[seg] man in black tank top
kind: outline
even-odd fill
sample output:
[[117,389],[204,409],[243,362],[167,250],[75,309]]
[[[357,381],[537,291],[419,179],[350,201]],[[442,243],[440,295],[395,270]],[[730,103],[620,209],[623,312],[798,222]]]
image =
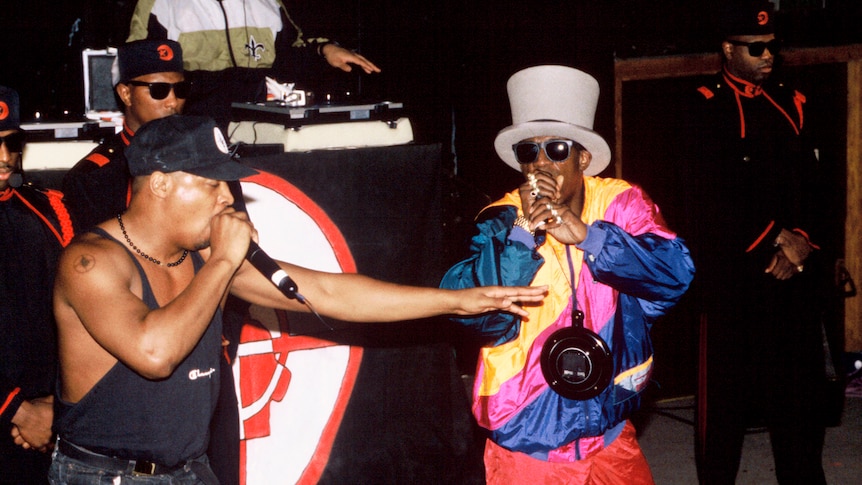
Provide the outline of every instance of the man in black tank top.
[[[140,127],[152,120],[182,113],[187,99],[194,90],[184,72],[182,46],[174,41],[165,39],[129,41],[117,49],[115,77],[112,81],[123,111],[122,131],[104,141],[64,175],[62,189],[77,233],[81,233],[125,210],[131,195],[131,177],[124,151]],[[240,445],[238,408],[232,373],[225,371],[230,369],[230,363],[226,357],[220,362],[223,368],[220,399],[210,429],[212,448],[207,452],[215,462],[214,470],[222,485],[236,485],[240,484],[239,471]],[[236,298],[226,304],[225,321],[225,339],[230,340],[243,320],[246,306]],[[244,202],[239,181],[231,181],[231,188],[237,210],[244,210]]]
[[224,139],[211,118],[172,115],[143,125],[126,151],[134,186],[128,210],[74,241],[61,256],[54,299],[60,358],[60,403],[56,426],[59,438],[49,477],[53,483],[65,483],[107,474],[130,484],[142,477],[149,483],[182,479],[206,483],[217,483],[206,462],[207,429],[215,404],[219,382],[221,307],[228,293],[254,304],[291,311],[310,311],[305,302],[313,302],[319,313],[341,320],[363,322],[401,321],[448,314],[464,315],[500,310],[527,315],[514,301],[531,302],[541,300],[545,288],[489,287],[454,291],[396,285],[353,274],[322,273],[281,262],[271,262],[275,276],[293,283],[293,291],[283,292],[246,259],[255,231],[246,214],[232,209],[233,197],[226,183],[257,173],[231,159]]

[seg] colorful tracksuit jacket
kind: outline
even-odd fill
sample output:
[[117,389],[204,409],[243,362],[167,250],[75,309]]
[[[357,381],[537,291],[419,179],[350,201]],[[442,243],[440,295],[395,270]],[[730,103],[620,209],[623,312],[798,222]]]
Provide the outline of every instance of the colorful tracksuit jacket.
[[[647,386],[653,363],[653,349],[649,333],[652,323],[674,305],[687,289],[695,272],[686,244],[666,227],[658,209],[640,188],[618,179],[585,177],[585,204],[581,218],[588,226],[587,238],[577,246],[567,246],[548,236],[536,246],[527,232],[512,223],[521,212],[521,201],[517,190],[510,193],[481,212],[478,225],[479,233],[472,240],[470,257],[449,269],[440,286],[453,289],[486,285],[549,285],[549,293],[539,307],[528,306],[530,316],[525,319],[503,312],[455,320],[494,342],[481,349],[475,378],[473,412],[479,424],[490,432],[489,438],[504,448],[550,462],[568,462],[586,458],[610,444],[620,433],[626,417],[640,405],[640,393]],[[579,401],[564,398],[549,387],[541,372],[540,357],[543,344],[553,332],[571,326],[573,281],[578,309],[585,314],[584,327],[598,334],[608,345],[613,356],[614,378],[611,385],[595,398]]]

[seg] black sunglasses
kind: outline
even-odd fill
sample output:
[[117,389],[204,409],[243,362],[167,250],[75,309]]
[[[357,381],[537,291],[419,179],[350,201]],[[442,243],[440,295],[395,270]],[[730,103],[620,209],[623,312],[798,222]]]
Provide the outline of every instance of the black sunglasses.
[[20,131],[15,132],[5,136],[0,136],[0,145],[1,147],[4,143],[10,152],[22,152],[25,136],[24,132]]
[[137,86],[145,86],[149,88],[149,93],[152,98],[156,100],[161,100],[166,98],[172,89],[178,99],[185,99],[189,96],[191,88],[191,81],[182,81],[177,83],[157,82],[147,82],[130,80],[126,84]]
[[754,42],[747,42],[732,40],[728,40],[726,41],[736,46],[747,46],[749,55],[755,57],[760,57],[767,48],[773,56],[778,55],[781,49],[781,41],[777,39],[774,39],[767,42],[760,41]]
[[550,160],[554,162],[563,162],[569,158],[571,150],[573,146],[578,150],[583,150],[582,146],[570,140],[550,139],[541,142],[523,141],[514,144],[512,147],[514,151],[516,160],[521,164],[527,164],[535,162],[538,159],[539,151],[544,150],[545,156]]

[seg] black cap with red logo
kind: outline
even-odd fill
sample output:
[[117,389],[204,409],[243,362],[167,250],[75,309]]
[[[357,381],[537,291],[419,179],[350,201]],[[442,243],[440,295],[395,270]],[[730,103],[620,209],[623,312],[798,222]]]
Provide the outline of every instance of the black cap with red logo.
[[751,0],[745,1],[734,0],[727,2],[723,7],[719,27],[721,35],[725,38],[740,35],[766,35],[775,33],[774,24],[774,7],[772,2],[760,0]]
[[4,86],[0,86],[0,131],[15,130],[20,129],[19,98],[17,91]]
[[165,39],[159,40],[144,39],[127,43],[119,47],[117,52],[118,78],[114,82],[125,82],[147,74],[166,72],[183,72],[183,65],[182,50],[180,44],[174,41]]

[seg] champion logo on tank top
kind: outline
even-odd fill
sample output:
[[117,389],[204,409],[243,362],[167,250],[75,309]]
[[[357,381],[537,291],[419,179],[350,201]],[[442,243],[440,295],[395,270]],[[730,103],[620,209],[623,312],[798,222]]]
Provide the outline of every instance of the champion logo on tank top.
[[202,378],[210,378],[215,371],[215,368],[211,368],[206,371],[202,371],[199,369],[194,369],[189,372],[189,379],[193,381]]

